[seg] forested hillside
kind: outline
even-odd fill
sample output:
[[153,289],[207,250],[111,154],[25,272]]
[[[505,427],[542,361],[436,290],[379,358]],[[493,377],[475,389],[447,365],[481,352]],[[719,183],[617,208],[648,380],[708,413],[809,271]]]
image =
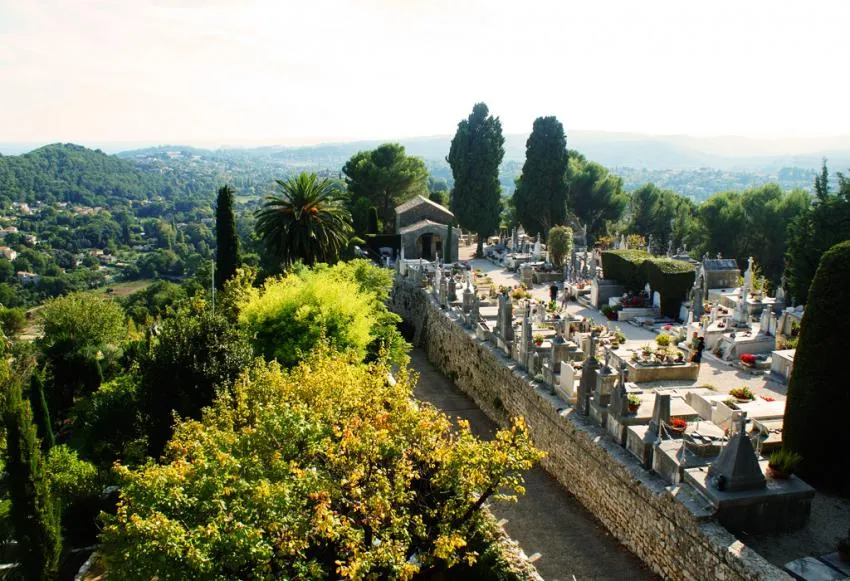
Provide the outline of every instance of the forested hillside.
[[20,156],[0,156],[0,202],[6,203],[15,202],[64,202],[89,206],[107,206],[131,200],[140,200],[157,198],[172,199],[185,197],[210,196],[215,176],[211,176],[209,184],[195,176],[141,170],[138,165],[115,156],[108,155],[99,150],[91,150],[75,144],[51,144]]

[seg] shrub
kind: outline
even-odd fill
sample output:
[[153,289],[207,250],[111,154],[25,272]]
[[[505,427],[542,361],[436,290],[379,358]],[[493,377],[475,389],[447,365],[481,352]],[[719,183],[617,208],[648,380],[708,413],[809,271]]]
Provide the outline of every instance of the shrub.
[[121,497],[116,516],[106,517],[102,538],[111,577],[129,580],[159,578],[188,579],[227,579],[248,577],[258,580],[289,578],[409,578],[477,559],[469,547],[481,524],[480,508],[488,501],[508,499],[522,490],[522,475],[541,455],[531,444],[521,419],[486,443],[473,436],[466,421],[455,429],[446,414],[412,400],[414,377],[402,368],[390,384],[388,364],[361,365],[321,349],[292,371],[283,371],[278,363],[256,363],[235,385],[232,393],[219,398],[200,421],[179,421],[161,464],[152,462],[134,471],[120,466]]
[[662,347],[666,347],[670,345],[671,341],[670,340],[670,336],[666,334],[662,333],[656,336],[655,340],[658,346]]
[[602,266],[606,278],[615,280],[633,292],[640,292],[648,281],[653,291],[658,291],[661,295],[661,312],[668,316],[677,317],[680,304],[692,287],[695,276],[695,267],[688,262],[663,258],[656,258],[642,250],[617,250],[602,252]]
[[552,263],[559,268],[563,266],[564,257],[570,254],[572,248],[573,238],[573,233],[571,228],[564,226],[556,226],[550,229],[547,239],[547,245]]
[[822,256],[810,288],[808,301],[801,325],[793,371],[789,383],[783,432],[783,446],[802,455],[803,459],[797,471],[806,480],[813,484],[835,489],[846,494],[850,493],[850,457],[846,453],[846,414],[850,406],[850,391],[846,387],[846,379],[843,366],[835,363],[846,359],[846,344],[843,327],[835,322],[850,320],[850,303],[846,297],[846,290],[850,284],[850,240],[833,247]]

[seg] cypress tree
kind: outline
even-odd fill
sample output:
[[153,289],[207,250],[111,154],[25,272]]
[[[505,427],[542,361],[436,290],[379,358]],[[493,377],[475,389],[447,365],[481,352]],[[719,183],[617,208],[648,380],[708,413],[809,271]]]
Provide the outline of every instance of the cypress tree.
[[239,244],[233,210],[233,189],[226,185],[218,190],[216,210],[216,269],[215,273],[216,281],[216,288],[223,289],[225,282],[234,276],[240,263],[239,250]]
[[514,198],[517,217],[527,234],[534,235],[539,233],[545,236],[551,227],[565,223],[566,216],[568,156],[566,146],[566,138],[562,124],[554,117],[541,117],[534,120],[533,128],[526,145],[526,157],[521,176],[518,180]]
[[55,444],[55,438],[51,422],[51,417],[45,394],[46,368],[40,370],[36,370],[32,375],[30,379],[30,403],[37,429],[38,435],[41,439],[41,445],[42,449],[46,454]]
[[7,406],[4,413],[7,432],[7,461],[8,485],[11,502],[10,517],[20,552],[19,558],[24,579],[43,581],[55,578],[58,568],[61,549],[60,508],[51,495],[43,457],[41,453],[29,403],[23,400],[20,376],[13,376],[9,381],[7,396]]
[[500,120],[491,116],[485,103],[477,103],[468,118],[460,122],[452,142],[447,160],[451,167],[454,181],[454,186],[450,200],[451,208],[460,227],[478,234],[477,256],[483,255],[483,243],[486,237],[497,231],[500,223],[502,205],[501,200],[501,186],[499,180],[499,166],[504,155],[504,141]]
[[815,485],[836,489],[845,494],[850,493],[850,462],[845,445],[847,441],[846,412],[850,405],[850,395],[841,361],[846,357],[843,330],[836,322],[850,320],[850,304],[846,299],[846,290],[850,284],[850,239],[834,246],[822,256],[810,289],[808,303],[802,320],[792,375],[789,382],[783,430],[783,446],[802,455],[803,459],[796,472]]
[[367,234],[373,234],[377,235],[379,232],[379,227],[378,212],[376,206],[370,206],[368,213],[368,217]]

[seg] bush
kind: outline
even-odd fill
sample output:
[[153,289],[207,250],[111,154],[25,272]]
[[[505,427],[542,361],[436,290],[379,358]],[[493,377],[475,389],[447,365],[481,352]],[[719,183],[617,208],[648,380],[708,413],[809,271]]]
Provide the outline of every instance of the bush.
[[656,336],[655,341],[659,347],[667,347],[671,344],[670,336],[666,334],[662,333]]
[[846,379],[843,366],[837,363],[846,358],[846,345],[843,327],[835,322],[850,320],[850,302],[846,298],[846,290],[850,284],[850,240],[833,247],[822,256],[809,292],[809,298],[801,324],[793,371],[789,382],[783,431],[783,446],[804,456],[797,473],[812,484],[834,489],[845,494],[850,494],[850,457],[846,452],[846,414],[850,406],[850,391],[846,387]]
[[641,250],[616,250],[602,252],[602,261],[603,271],[606,279],[615,280],[631,291],[637,293],[643,290],[648,282],[652,290],[661,293],[661,313],[671,317],[678,317],[680,305],[692,287],[695,277],[695,267],[688,262],[663,258],[657,258]]
[[391,284],[390,273],[361,260],[338,264],[333,267],[319,266],[313,269],[302,269],[284,277],[269,281],[261,292],[254,289],[240,307],[239,320],[252,338],[255,352],[269,359],[275,359],[288,367],[294,366],[319,344],[325,342],[336,351],[353,353],[358,359],[375,358],[384,350],[394,362],[404,362],[408,346],[395,327],[400,317],[388,311],[383,302],[388,295]]
[[258,363],[204,414],[203,421],[179,421],[161,465],[151,462],[138,470],[118,469],[122,482],[120,503],[115,517],[106,517],[102,539],[111,577],[128,581],[153,578],[210,579],[252,578],[258,580],[288,578],[408,578],[476,560],[468,546],[480,529],[482,504],[521,491],[522,475],[542,455],[532,447],[521,419],[486,443],[473,436],[464,421],[456,430],[447,415],[412,400],[413,378],[403,368],[392,385],[386,379],[390,369],[386,364],[362,365],[321,349],[288,373],[276,363]]

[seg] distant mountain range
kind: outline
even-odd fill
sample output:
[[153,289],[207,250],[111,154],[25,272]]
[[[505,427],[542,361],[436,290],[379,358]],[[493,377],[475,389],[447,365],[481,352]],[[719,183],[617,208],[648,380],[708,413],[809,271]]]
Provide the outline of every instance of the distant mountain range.
[[[702,137],[592,131],[570,131],[568,135],[568,146],[581,152],[587,157],[610,168],[622,167],[651,170],[673,170],[707,168],[736,171],[774,172],[783,167],[817,169],[826,157],[831,168],[839,170],[850,168],[850,137],[761,139],[734,136]],[[223,147],[217,149],[269,158],[311,160],[340,165],[357,151],[373,148],[389,140],[364,140],[304,146]],[[410,154],[422,157],[427,160],[443,161],[448,153],[451,135],[439,135],[394,140],[405,146]],[[524,159],[527,134],[507,134],[505,138],[505,161],[520,161]],[[108,152],[121,152],[122,157],[131,157],[139,151],[131,151],[132,143],[82,143],[91,147],[98,147]],[[20,153],[36,148],[36,144],[0,144],[0,153]],[[159,150],[169,147],[187,150],[187,145],[149,147]],[[191,148],[199,152],[207,150]]]

